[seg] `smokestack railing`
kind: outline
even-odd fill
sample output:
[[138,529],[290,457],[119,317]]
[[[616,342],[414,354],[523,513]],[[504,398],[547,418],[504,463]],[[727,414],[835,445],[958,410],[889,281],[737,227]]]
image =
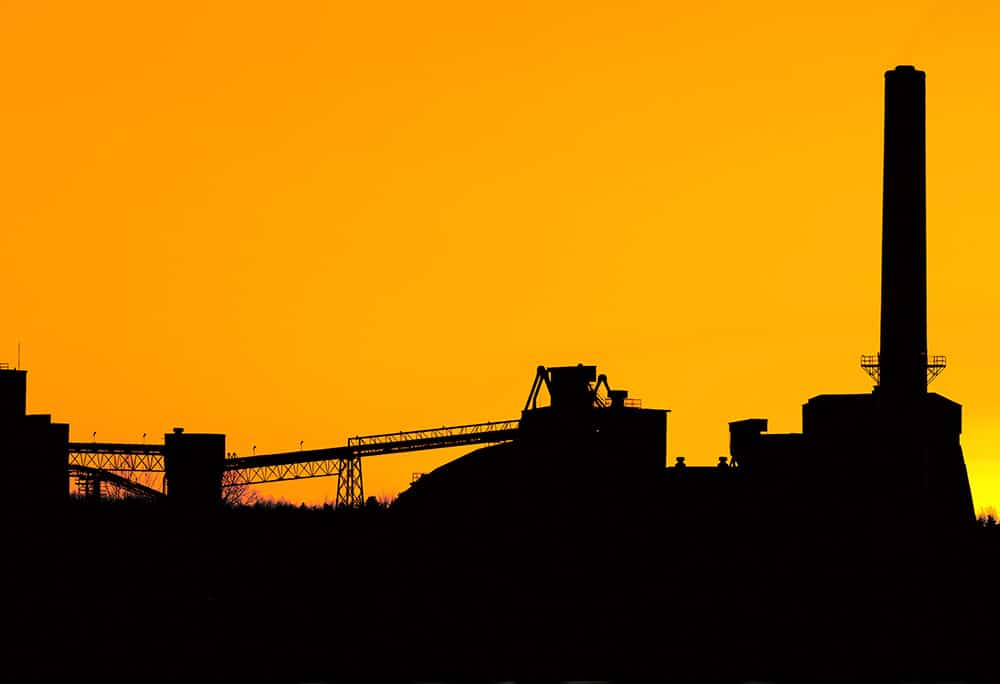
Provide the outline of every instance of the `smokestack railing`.
[[[934,355],[930,356],[924,355],[927,375],[926,381],[928,385],[943,372],[947,365],[947,359],[945,355]],[[862,355],[860,364],[863,370],[874,380],[876,385],[880,385],[880,354],[875,354],[871,355]]]

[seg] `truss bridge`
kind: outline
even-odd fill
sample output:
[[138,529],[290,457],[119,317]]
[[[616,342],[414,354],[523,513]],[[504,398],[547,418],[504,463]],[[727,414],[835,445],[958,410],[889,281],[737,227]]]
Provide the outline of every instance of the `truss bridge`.
[[[364,499],[361,457],[510,441],[516,438],[519,420],[506,420],[350,437],[346,446],[307,450],[301,450],[226,459],[223,464],[222,487],[233,487],[319,477],[337,476],[336,505],[359,506]],[[102,483],[114,485],[134,495],[153,498],[149,492],[160,493],[141,485],[133,491],[119,481],[133,482],[123,474],[143,472],[162,473],[166,471],[165,444],[96,443],[70,442],[69,447],[69,463],[80,489],[86,495],[99,497]],[[103,480],[94,473],[108,473]]]
[[108,471],[133,472],[164,472],[164,444],[95,443],[70,442],[68,446],[70,466],[78,466]]
[[[361,459],[372,456],[517,441],[539,434],[539,426],[563,425],[565,416],[573,416],[584,426],[594,418],[604,422],[642,408],[625,390],[610,388],[605,375],[596,375],[596,367],[580,365],[548,368],[539,366],[520,420],[500,420],[349,437],[345,444],[328,448],[290,451],[240,457],[225,452],[226,435],[218,433],[187,433],[179,427],[164,435],[163,443],[69,442],[69,425],[51,422],[51,416],[25,416],[15,451],[30,447],[43,454],[28,461],[37,480],[53,483],[45,492],[54,499],[58,495],[57,486],[67,475],[75,481],[77,491],[87,497],[130,496],[157,499],[166,495],[180,506],[211,506],[241,492],[236,487],[319,477],[337,477],[336,506],[356,506],[365,502]],[[0,397],[22,414],[25,394],[25,371],[0,368]],[[548,396],[549,404],[538,405],[543,389]],[[595,410],[608,413],[601,419],[590,414]],[[530,424],[527,437],[522,427],[526,419]]]

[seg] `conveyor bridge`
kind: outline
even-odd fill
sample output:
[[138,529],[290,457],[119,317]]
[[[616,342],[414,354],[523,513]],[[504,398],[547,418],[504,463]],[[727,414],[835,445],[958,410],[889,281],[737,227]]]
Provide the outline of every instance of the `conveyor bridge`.
[[[328,476],[338,476],[337,504],[356,505],[363,501],[363,485],[360,459],[368,456],[512,441],[517,436],[519,420],[507,420],[351,437],[346,446],[309,450],[301,450],[226,459],[224,466],[223,487],[229,487]],[[69,463],[70,467],[112,472],[165,472],[165,444],[155,444],[70,442],[69,447]]]

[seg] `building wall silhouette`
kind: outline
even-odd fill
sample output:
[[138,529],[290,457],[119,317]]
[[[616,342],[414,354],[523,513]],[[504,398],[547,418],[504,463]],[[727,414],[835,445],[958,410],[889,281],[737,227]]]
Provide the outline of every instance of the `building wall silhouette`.
[[26,371],[0,367],[0,458],[3,462],[4,496],[10,504],[42,508],[56,506],[67,499],[69,483],[67,470],[69,428],[67,424],[53,423],[50,415],[26,415]]

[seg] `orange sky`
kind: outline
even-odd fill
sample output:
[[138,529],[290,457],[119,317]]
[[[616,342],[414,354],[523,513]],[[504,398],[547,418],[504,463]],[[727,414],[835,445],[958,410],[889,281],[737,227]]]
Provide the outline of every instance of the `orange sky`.
[[[798,431],[802,402],[816,393],[867,391],[858,355],[878,349],[883,71],[910,62],[928,73],[928,212],[930,352],[948,354],[950,365],[933,388],[965,405],[964,443],[977,508],[1000,504],[1000,367],[993,327],[1000,303],[1000,205],[995,201],[1000,117],[1000,55],[994,47],[1000,11],[994,3],[545,3],[506,3],[491,9],[472,3],[237,3],[34,2],[0,2],[0,110],[3,314],[0,318],[0,359],[14,361],[18,340],[29,376],[29,409],[71,423],[71,438],[134,441],[179,427],[227,433],[229,449],[245,454],[339,445],[350,435],[518,417],[537,365],[593,363],[650,407],[671,408],[668,454],[706,465],[728,450],[728,420],[768,416],[772,431]],[[366,459],[366,494],[391,495],[454,452]],[[268,495],[315,502],[334,498],[335,482],[321,479],[261,488]]]

